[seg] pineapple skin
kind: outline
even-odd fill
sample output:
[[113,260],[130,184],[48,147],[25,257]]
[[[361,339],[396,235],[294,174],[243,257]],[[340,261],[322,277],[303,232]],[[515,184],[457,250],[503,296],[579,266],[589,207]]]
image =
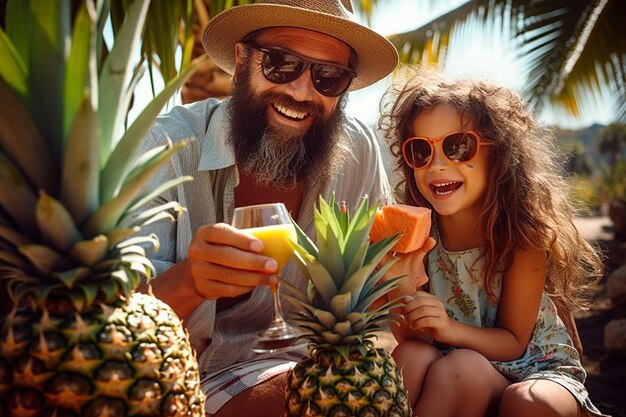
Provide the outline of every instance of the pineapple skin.
[[358,353],[351,354],[347,360],[338,354],[318,353],[303,359],[288,373],[285,402],[286,417],[316,416],[403,417],[411,414],[408,398],[403,386],[401,374],[390,354],[383,349],[369,348],[364,358]]
[[168,305],[149,295],[136,293],[126,301],[121,300],[112,306],[98,305],[80,313],[68,314],[66,306],[50,304],[51,308],[23,308],[15,310],[2,320],[0,330],[0,399],[0,416],[86,416],[203,416],[203,395],[200,389],[197,364],[187,337],[178,318]]

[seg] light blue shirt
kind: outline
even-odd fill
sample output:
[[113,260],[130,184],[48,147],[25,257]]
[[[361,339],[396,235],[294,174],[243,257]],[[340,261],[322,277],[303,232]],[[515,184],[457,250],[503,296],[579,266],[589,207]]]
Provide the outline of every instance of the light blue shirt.
[[[187,138],[195,139],[171,158],[168,165],[160,170],[151,181],[150,188],[182,175],[192,175],[194,179],[164,193],[159,202],[178,201],[187,209],[175,222],[159,221],[144,227],[141,234],[156,233],[160,242],[159,252],[149,255],[159,274],[187,256],[187,250],[195,231],[202,225],[220,222],[230,223],[235,204],[233,191],[240,181],[232,147],[230,142],[229,100],[208,99],[185,106],[174,107],[168,114],[159,117],[143,143],[140,151],[144,152],[169,140],[175,143]],[[212,372],[253,356],[250,347],[256,333],[267,326],[271,318],[272,305],[269,291],[264,286],[254,290],[249,299],[229,309],[216,314],[214,301],[204,301],[184,323],[189,333],[192,345],[197,353],[201,372]],[[313,235],[313,207],[321,193],[327,200],[334,191],[338,201],[344,200],[349,207],[356,208],[363,196],[368,195],[371,201],[392,202],[391,194],[379,144],[369,128],[354,118],[348,117],[340,132],[341,162],[340,166],[322,190],[306,190],[297,222],[308,235]],[[282,278],[301,288],[305,288],[305,279],[292,261],[283,270]]]

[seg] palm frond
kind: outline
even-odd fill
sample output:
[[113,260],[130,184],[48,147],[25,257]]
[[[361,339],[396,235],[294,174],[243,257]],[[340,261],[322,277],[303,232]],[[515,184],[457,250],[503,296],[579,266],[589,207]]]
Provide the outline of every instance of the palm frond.
[[586,97],[596,98],[608,87],[617,98],[618,108],[616,117],[623,121],[626,117],[626,87],[625,83],[626,37],[626,27],[623,23],[623,18],[626,14],[626,3],[618,0],[477,0],[467,2],[420,27],[409,32],[396,34],[389,37],[400,53],[401,62],[410,64],[419,61],[437,63],[445,67],[445,58],[452,35],[468,26],[481,29],[485,24],[498,25],[504,30],[508,28],[512,45],[517,49],[526,79],[522,93],[537,112],[548,102],[559,105],[575,116],[580,114]]

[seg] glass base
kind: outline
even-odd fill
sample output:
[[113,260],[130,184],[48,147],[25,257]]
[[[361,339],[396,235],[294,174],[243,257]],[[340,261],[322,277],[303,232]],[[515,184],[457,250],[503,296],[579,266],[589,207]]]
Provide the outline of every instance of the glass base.
[[257,353],[269,353],[289,351],[306,345],[308,340],[302,339],[297,339],[301,334],[297,329],[280,320],[276,320],[265,330],[259,333],[259,335],[252,347],[252,350]]

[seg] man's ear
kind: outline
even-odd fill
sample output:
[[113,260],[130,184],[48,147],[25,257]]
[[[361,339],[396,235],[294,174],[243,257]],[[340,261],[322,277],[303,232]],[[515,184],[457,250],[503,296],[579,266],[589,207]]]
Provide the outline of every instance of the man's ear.
[[245,49],[246,47],[244,43],[240,42],[238,42],[235,46],[235,70],[233,76],[237,76],[236,75],[241,69],[242,65],[244,65],[244,57],[246,52]]

